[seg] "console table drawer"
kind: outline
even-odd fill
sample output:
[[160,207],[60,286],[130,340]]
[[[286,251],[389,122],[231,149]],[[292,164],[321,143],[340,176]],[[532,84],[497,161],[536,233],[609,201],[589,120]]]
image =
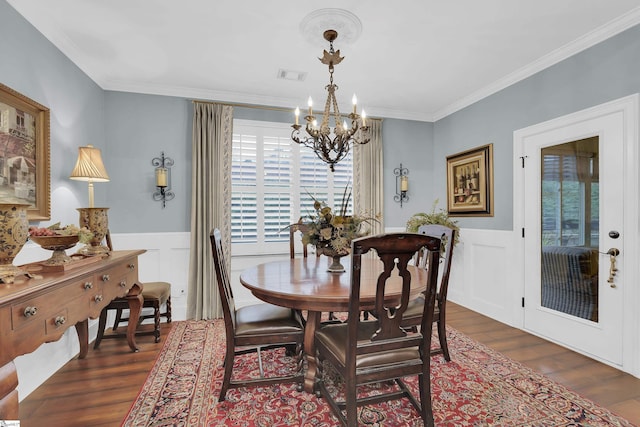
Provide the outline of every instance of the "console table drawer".
[[45,325],[45,335],[51,335],[60,336],[62,332],[75,323],[74,320],[78,319],[70,319],[68,307],[65,307],[54,313],[46,320]]
[[96,281],[93,275],[78,281],[69,284],[52,292],[36,297],[30,298],[12,305],[11,310],[12,330],[17,330],[26,325],[35,322],[40,322],[54,314],[63,307],[79,303],[79,299],[86,298],[94,299],[95,295],[102,291],[95,285]]
[[114,267],[106,273],[103,274],[98,277],[104,283],[116,281],[118,278],[132,274],[137,278],[137,259],[132,259],[127,262],[121,263]]
[[110,301],[117,297],[124,297],[132,286],[138,281],[137,273],[134,269],[118,276],[115,274],[109,276],[108,280],[102,279],[102,291],[106,300]]

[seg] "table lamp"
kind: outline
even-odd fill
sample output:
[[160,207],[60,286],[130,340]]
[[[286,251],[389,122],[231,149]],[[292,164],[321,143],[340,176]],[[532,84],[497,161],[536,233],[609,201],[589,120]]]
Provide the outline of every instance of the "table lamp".
[[90,256],[109,252],[108,248],[101,244],[108,230],[108,221],[107,212],[108,208],[94,207],[94,193],[93,182],[109,182],[109,177],[103,163],[100,150],[90,145],[78,147],[78,158],[75,166],[70,176],[70,179],[88,182],[89,202],[89,208],[77,208],[80,213],[79,226],[88,228],[93,234],[93,237],[89,243],[78,252]]

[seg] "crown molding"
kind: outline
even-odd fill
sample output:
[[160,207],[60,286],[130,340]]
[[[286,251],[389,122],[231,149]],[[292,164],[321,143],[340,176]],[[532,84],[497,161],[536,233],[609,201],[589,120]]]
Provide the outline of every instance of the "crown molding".
[[640,7],[638,7],[623,15],[542,57],[526,66],[463,98],[437,111],[432,114],[433,121],[439,120],[481,100],[533,75],[622,32],[640,23]]

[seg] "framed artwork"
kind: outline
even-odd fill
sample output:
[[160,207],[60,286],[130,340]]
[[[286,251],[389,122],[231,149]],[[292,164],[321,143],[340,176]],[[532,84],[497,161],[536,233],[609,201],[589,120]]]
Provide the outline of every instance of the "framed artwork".
[[29,203],[28,220],[50,220],[50,113],[49,109],[8,87],[0,83],[0,203]]
[[447,208],[450,216],[493,216],[493,147],[491,143],[487,145],[452,155],[447,157]]

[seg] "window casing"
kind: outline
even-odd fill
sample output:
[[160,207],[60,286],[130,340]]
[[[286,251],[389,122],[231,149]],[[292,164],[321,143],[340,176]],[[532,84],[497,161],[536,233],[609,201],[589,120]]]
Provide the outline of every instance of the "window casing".
[[[346,186],[352,183],[352,153],[336,165],[334,174],[330,172],[328,165],[320,160],[311,149],[297,144],[291,140],[291,127],[285,123],[255,121],[235,119],[233,134],[232,167],[231,239],[233,255],[283,254],[288,252],[288,232],[285,228],[303,216],[313,213],[313,197],[335,208],[340,205]],[[352,196],[348,212],[352,213]]]

